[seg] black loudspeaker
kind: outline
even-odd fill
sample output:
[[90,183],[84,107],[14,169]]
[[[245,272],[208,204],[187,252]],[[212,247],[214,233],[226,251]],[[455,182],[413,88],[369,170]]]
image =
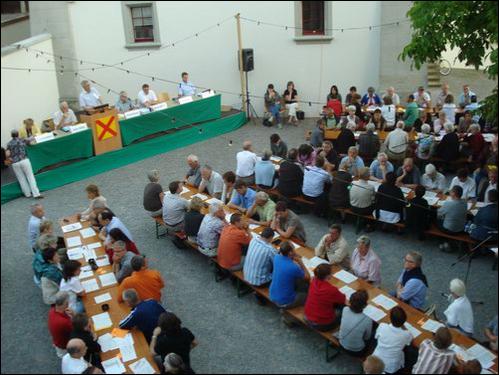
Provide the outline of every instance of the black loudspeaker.
[[[244,72],[246,72],[254,70],[254,56],[253,49],[242,49],[242,67]],[[238,63],[239,61],[239,51],[238,53]]]

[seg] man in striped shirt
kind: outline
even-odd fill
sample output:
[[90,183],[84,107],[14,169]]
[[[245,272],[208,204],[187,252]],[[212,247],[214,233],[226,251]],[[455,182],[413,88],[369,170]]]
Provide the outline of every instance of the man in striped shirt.
[[455,359],[455,352],[449,348],[452,343],[452,336],[450,330],[446,327],[441,327],[436,332],[433,338],[433,340],[427,339],[422,342],[419,348],[418,360],[413,369],[413,374],[447,374],[449,371]]
[[262,286],[269,283],[272,279],[273,263],[274,258],[277,253],[271,243],[274,235],[274,231],[268,227],[262,231],[260,237],[253,238],[249,245],[243,270],[245,280],[253,286]]

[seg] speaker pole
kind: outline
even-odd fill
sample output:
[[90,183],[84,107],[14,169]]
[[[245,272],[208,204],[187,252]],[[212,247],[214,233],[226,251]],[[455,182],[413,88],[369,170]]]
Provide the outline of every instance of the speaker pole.
[[248,118],[247,107],[247,91],[246,84],[243,69],[242,36],[241,29],[240,16],[239,12],[236,16],[237,32],[238,39],[239,59],[239,68],[241,85],[242,103],[242,109],[245,113]]

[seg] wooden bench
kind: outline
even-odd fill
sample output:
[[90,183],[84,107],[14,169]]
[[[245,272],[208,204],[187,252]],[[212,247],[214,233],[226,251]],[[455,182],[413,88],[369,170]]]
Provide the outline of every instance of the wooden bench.
[[159,232],[159,228],[161,227],[165,227],[165,224],[162,217],[160,216],[155,216],[157,217],[152,217],[155,222],[156,238],[157,239],[166,235],[167,235],[167,231],[164,233],[160,235]]

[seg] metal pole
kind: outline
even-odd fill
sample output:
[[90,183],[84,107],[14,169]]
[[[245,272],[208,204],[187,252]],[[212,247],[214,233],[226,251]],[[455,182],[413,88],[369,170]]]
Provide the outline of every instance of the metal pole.
[[247,114],[246,101],[247,101],[246,92],[246,84],[244,76],[243,67],[242,44],[241,24],[240,21],[240,13],[239,13],[235,16],[236,18],[238,42],[239,64],[240,79],[241,83],[242,103],[242,107],[243,111]]

